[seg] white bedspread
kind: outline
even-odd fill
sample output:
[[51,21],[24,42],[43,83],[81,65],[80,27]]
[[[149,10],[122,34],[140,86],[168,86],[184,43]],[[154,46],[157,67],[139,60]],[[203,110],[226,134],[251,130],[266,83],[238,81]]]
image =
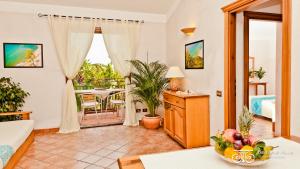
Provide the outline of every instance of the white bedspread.
[[[0,122],[0,145],[8,145],[14,148],[14,153],[24,142],[28,137],[33,130],[34,124],[33,120],[20,120],[18,121]],[[3,165],[0,159],[0,169],[3,168]]]
[[[145,155],[140,157],[145,169],[252,169],[252,167],[243,167],[234,165],[224,161],[219,157],[217,155],[214,150],[214,147],[207,147],[205,148],[200,148],[167,153],[156,154],[150,155]],[[255,169],[296,169],[300,168],[300,144],[294,142],[283,138],[276,138],[274,139],[266,140],[268,145],[279,146],[279,148],[275,149],[272,157],[268,163],[264,165],[259,167],[255,167]]]

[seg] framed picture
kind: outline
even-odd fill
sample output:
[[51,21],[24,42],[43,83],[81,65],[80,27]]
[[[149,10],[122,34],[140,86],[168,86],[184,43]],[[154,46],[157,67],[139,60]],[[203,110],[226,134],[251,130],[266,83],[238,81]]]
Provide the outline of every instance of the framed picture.
[[201,41],[198,41],[191,43],[185,45],[185,69],[204,69],[204,40],[199,40]]
[[41,44],[21,43],[3,43],[4,61],[4,68],[42,68],[43,66],[43,45]]

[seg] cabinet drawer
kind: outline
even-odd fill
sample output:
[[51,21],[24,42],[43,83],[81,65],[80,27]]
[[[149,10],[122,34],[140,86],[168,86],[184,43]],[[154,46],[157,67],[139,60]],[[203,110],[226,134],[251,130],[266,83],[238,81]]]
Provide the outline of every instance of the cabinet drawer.
[[175,105],[182,108],[185,108],[185,100],[182,98],[171,95],[165,93],[164,95],[164,99],[166,103],[167,102],[171,104]]

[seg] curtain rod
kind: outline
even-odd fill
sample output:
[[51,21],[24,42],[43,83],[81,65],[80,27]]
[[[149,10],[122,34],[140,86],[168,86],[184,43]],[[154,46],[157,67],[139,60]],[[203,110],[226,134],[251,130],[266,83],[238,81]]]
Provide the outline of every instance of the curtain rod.
[[[101,18],[87,17],[72,16],[58,15],[52,15],[55,17],[60,17],[58,16],[65,17],[70,17],[79,18],[90,19],[105,20],[111,20],[122,21],[122,19],[113,19]],[[50,15],[46,14],[38,13],[38,17],[47,17]],[[144,20],[126,20],[128,21],[135,22],[139,22],[144,23]]]

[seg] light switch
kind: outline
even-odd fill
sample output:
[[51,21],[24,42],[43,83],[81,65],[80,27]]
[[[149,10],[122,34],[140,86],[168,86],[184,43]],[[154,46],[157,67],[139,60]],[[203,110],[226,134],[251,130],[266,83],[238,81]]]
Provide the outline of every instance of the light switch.
[[222,97],[222,91],[218,90],[216,92],[216,96],[221,97]]

